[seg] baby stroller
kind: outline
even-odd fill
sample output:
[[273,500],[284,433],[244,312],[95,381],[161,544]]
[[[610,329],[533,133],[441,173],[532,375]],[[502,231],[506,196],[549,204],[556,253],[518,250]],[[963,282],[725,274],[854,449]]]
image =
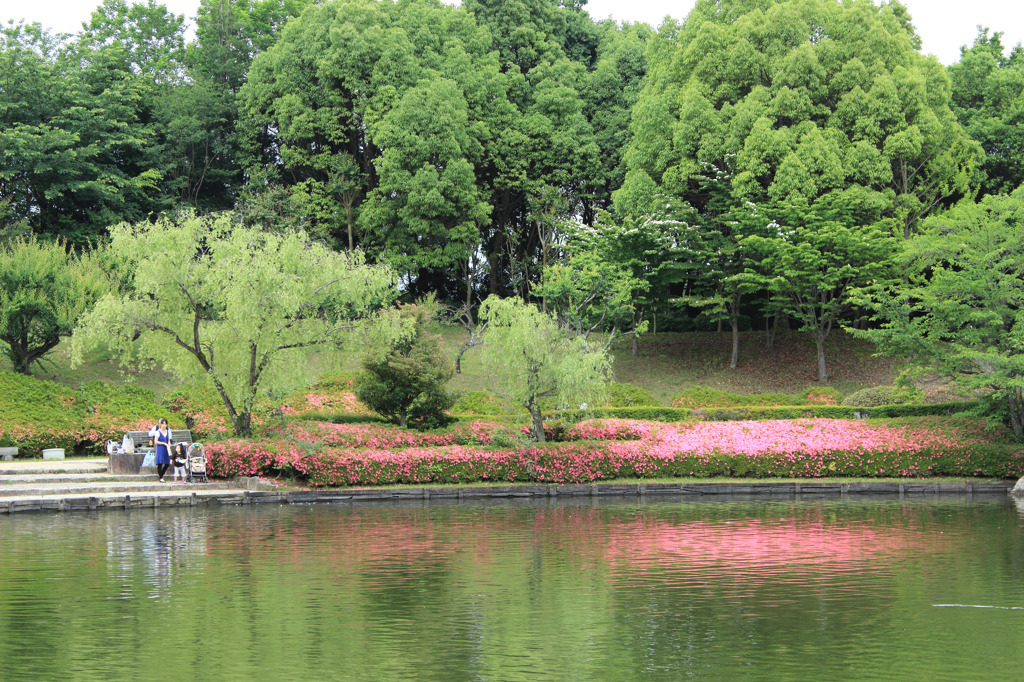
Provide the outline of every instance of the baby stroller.
[[204,446],[200,443],[193,443],[188,447],[187,454],[187,465],[188,481],[191,483],[207,483],[208,479],[206,471],[207,463]]

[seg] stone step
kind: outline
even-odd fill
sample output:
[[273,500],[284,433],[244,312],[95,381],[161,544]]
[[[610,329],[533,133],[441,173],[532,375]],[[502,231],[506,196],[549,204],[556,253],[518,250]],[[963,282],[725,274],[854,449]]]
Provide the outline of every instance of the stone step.
[[146,481],[157,482],[156,475],[117,475],[104,472],[97,473],[56,473],[8,475],[0,474],[0,487],[9,484],[44,483],[104,482],[142,482]]
[[0,476],[76,473],[102,473],[107,471],[107,460],[103,458],[92,458],[88,459],[54,460],[30,460],[0,461]]
[[169,490],[165,487],[159,491],[126,493],[104,492],[89,494],[27,494],[0,498],[0,514],[39,511],[82,511],[109,508],[123,509],[168,506],[191,506],[213,504],[244,504],[249,501],[250,491],[234,487],[196,488],[200,486],[188,486],[178,485]]
[[184,491],[199,490],[219,490],[237,488],[235,484],[228,482],[198,483],[175,483],[168,480],[164,484],[153,480],[143,481],[80,482],[32,483],[7,483],[0,486],[0,501],[11,498],[27,496],[93,495],[104,494],[162,493],[174,488],[179,488]]

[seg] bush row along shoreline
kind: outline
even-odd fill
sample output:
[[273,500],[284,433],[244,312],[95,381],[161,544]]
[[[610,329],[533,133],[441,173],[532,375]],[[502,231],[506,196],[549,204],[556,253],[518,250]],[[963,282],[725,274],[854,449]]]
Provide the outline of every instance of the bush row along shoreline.
[[286,439],[263,441],[226,440],[209,445],[210,473],[218,477],[247,476],[288,477],[318,487],[489,482],[584,483],[624,478],[812,478],[835,477],[891,478],[958,477],[1011,478],[1024,476],[1024,448],[999,441],[999,435],[984,431],[976,420],[963,423],[951,434],[932,419],[920,424],[887,425],[837,420],[796,420],[789,422],[744,422],[671,425],[632,421],[583,423],[566,432],[570,442],[510,447],[479,421],[477,443],[432,444],[428,441],[398,444],[387,441],[383,434],[348,432],[355,440],[325,436],[331,425],[303,440],[296,432]]

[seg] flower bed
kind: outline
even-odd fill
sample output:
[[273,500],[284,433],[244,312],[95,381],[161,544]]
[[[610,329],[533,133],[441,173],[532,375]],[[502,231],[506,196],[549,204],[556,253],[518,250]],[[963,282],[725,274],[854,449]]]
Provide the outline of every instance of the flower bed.
[[216,476],[285,474],[306,480],[313,486],[347,486],[458,483],[481,481],[581,483],[618,478],[737,476],[744,477],[808,477],[839,476],[878,477],[975,476],[1007,478],[1024,475],[1024,448],[1004,442],[1005,433],[984,431],[979,420],[959,420],[954,427],[946,420],[929,419],[883,424],[824,419],[765,422],[704,422],[672,425],[646,422],[584,423],[574,426],[567,435],[571,438],[603,438],[520,448],[486,447],[501,426],[483,421],[461,434],[418,434],[389,428],[349,425],[333,430],[322,424],[318,435],[310,431],[286,429],[278,438],[264,442],[226,441],[209,445],[210,473]]

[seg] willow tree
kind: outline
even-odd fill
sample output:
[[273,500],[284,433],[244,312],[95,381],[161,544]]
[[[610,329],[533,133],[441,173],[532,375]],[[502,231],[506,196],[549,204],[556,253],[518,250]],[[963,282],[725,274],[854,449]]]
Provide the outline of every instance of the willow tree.
[[581,336],[560,326],[554,317],[517,298],[502,299],[491,295],[481,306],[480,317],[488,322],[483,345],[483,361],[496,392],[507,400],[526,408],[531,416],[531,434],[538,443],[545,440],[541,410],[541,398],[552,398],[562,405],[576,405],[601,399],[609,375],[611,359],[601,347],[588,342]]
[[111,229],[110,249],[127,263],[132,274],[127,292],[107,295],[81,321],[73,336],[73,360],[78,363],[86,349],[104,345],[116,352],[123,364],[159,365],[181,379],[200,379],[219,393],[238,436],[251,436],[252,409],[260,392],[288,390],[301,381],[310,353],[339,347],[356,324],[393,300],[395,279],[388,267],[366,265],[360,252],[341,254],[309,239],[303,232],[271,233],[241,225],[230,213],[212,217],[161,218],[154,223],[120,224]]

